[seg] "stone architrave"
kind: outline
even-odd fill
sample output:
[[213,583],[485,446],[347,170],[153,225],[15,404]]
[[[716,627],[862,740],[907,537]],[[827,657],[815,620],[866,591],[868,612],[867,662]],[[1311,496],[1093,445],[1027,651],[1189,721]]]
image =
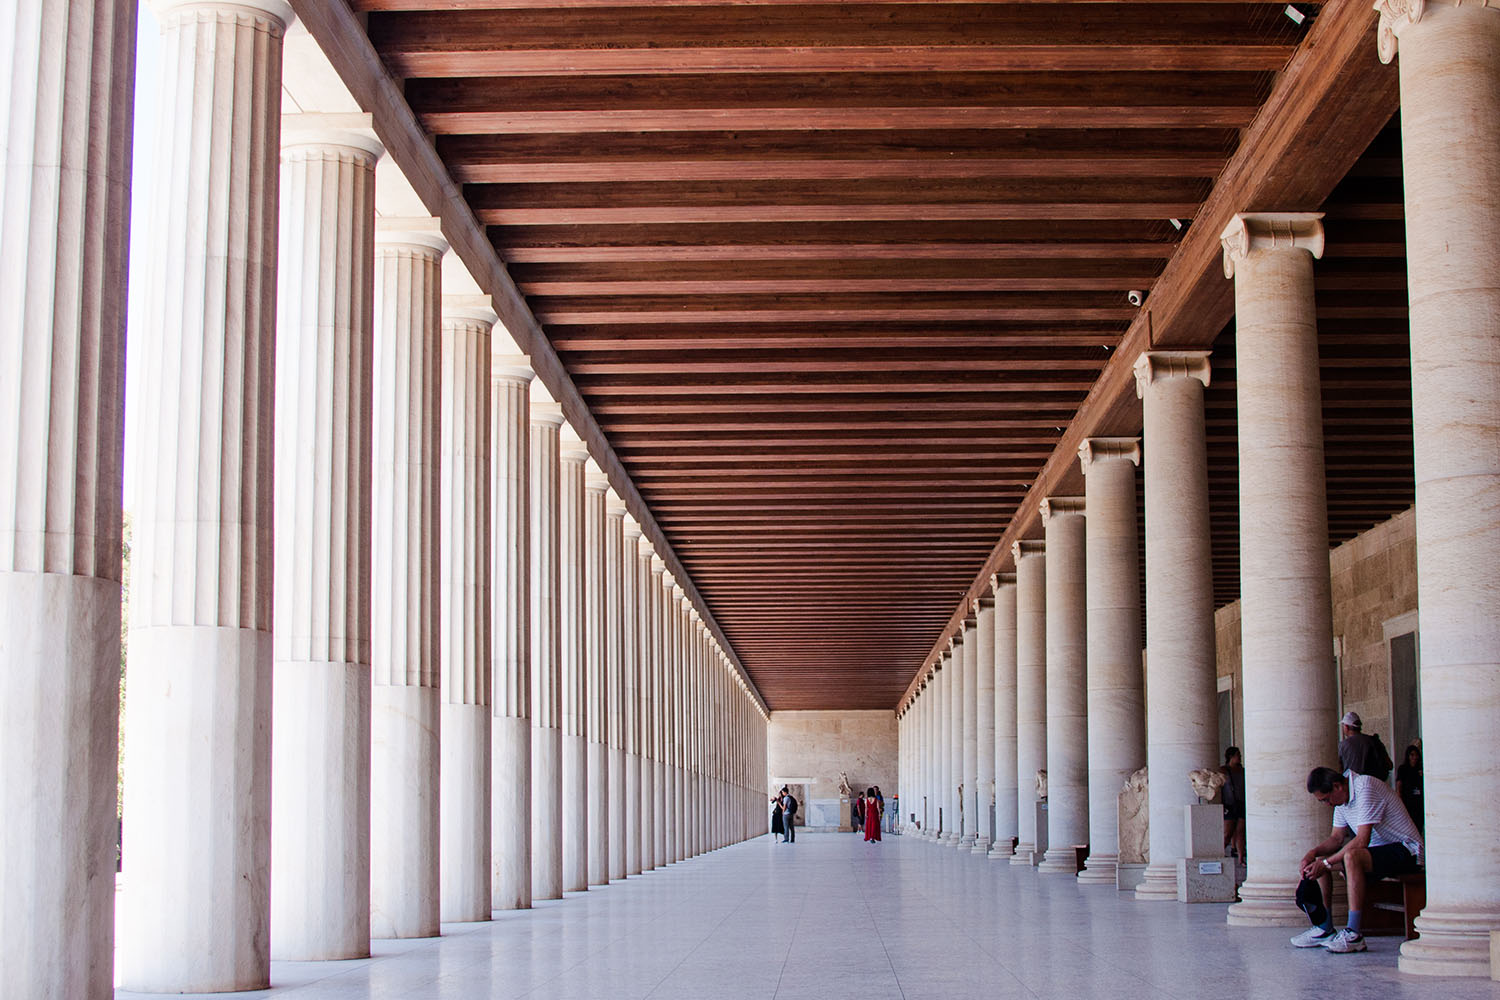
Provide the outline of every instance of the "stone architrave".
[[1016,694],[1017,716],[1018,843],[1011,864],[1032,865],[1037,846],[1036,796],[1031,777],[1045,767],[1047,750],[1046,681],[1046,543],[1041,540],[1021,540],[1013,544],[1013,558],[1016,568]]
[[583,728],[586,742],[586,836],[587,842],[586,875],[588,886],[608,884],[609,826],[607,679],[606,650],[606,533],[608,480],[591,458],[586,467],[585,483],[584,555],[585,687]]
[[1306,919],[1294,902],[1300,860],[1308,846],[1325,838],[1329,811],[1304,791],[1309,762],[1332,761],[1336,755],[1331,719],[1338,715],[1334,668],[1321,396],[1313,264],[1323,248],[1322,216],[1314,214],[1238,214],[1223,233],[1225,274],[1234,278],[1236,302],[1236,371],[1240,479],[1240,572],[1244,741],[1248,751],[1246,835],[1256,845],[1238,903],[1229,908],[1229,924],[1298,926]]
[[978,727],[977,722],[977,667],[978,663],[977,618],[971,609],[970,617],[965,620],[963,629],[962,664],[963,689],[960,698],[961,702],[962,796],[960,815],[962,822],[958,847],[972,850],[977,838],[977,744]]
[[1019,836],[1018,800],[1019,790],[1017,762],[1016,578],[1014,574],[999,574],[992,578],[991,585],[995,600],[994,693],[995,819],[992,846],[989,857],[996,860],[1009,860],[1013,855],[1013,839]]
[[136,12],[135,0],[45,0],[8,6],[0,16],[0,61],[13,72],[0,128],[5,170],[0,179],[0,391],[0,512],[0,760],[0,856],[6,875],[0,902],[0,984],[16,997],[111,998],[115,918],[115,861],[121,608],[124,355]]
[[1087,678],[1086,663],[1085,502],[1083,497],[1053,497],[1042,500],[1041,513],[1047,544],[1046,615],[1046,686],[1047,740],[1046,767],[1049,781],[1048,850],[1038,869],[1042,873],[1075,875],[1078,870],[1076,847],[1089,842]]
[[531,700],[531,892],[533,900],[561,899],[563,894],[562,861],[562,674],[560,614],[560,542],[559,517],[561,426],[565,420],[557,403],[533,400],[530,415],[530,672]]
[[271,955],[278,960],[312,961],[363,958],[370,954],[371,574],[373,289],[376,163],[383,149],[371,133],[318,128],[321,116],[288,116],[283,126],[276,397],[275,545],[271,909]]
[[440,933],[440,594],[433,568],[439,563],[441,324],[441,260],[447,248],[432,219],[423,229],[382,229],[377,235],[375,288],[373,576],[372,815],[372,936],[379,938],[433,937]]
[[1208,352],[1144,352],[1134,365],[1138,393],[1143,400],[1146,547],[1147,683],[1147,754],[1152,783],[1150,798],[1151,861],[1135,894],[1143,900],[1178,900],[1177,860],[1185,856],[1183,807],[1197,802],[1186,774],[1194,768],[1215,765],[1218,757],[1216,662],[1203,393],[1210,376]]
[[1500,841],[1492,835],[1492,804],[1500,798],[1500,762],[1491,750],[1500,704],[1500,488],[1500,290],[1494,278],[1500,267],[1500,205],[1495,196],[1500,180],[1500,12],[1493,1],[1458,3],[1448,0],[1379,0],[1380,57],[1389,63],[1399,46],[1415,462],[1417,571],[1427,850],[1427,906],[1415,922],[1420,937],[1401,946],[1400,971],[1436,975],[1493,976],[1491,935],[1500,925]]
[[570,425],[564,427],[561,437],[559,468],[559,605],[562,724],[561,752],[563,891],[587,890],[588,839],[587,702],[588,633],[586,611],[586,507],[585,482],[588,451]]
[[1144,692],[1142,685],[1141,654],[1140,562],[1136,497],[1136,475],[1141,456],[1138,438],[1091,438],[1080,447],[1081,466],[1085,476],[1088,729],[1089,855],[1079,883],[1117,886],[1119,791],[1131,774],[1144,766],[1146,758]]
[[440,571],[442,584],[440,657],[442,662],[440,911],[444,922],[470,922],[491,919],[491,696],[492,692],[491,607],[491,332],[497,317],[487,305],[451,298],[445,299],[442,318]]
[[[124,988],[144,992],[257,990],[268,986],[272,674],[273,446],[268,413],[273,407],[281,54],[291,9],[279,0],[197,3],[157,3],[161,31],[161,161],[149,195],[153,260],[145,280],[140,482],[149,483],[134,503],[128,697],[125,711],[123,855],[131,867],[121,900],[118,976]],[[86,224],[120,226],[109,238],[123,239],[125,216],[102,213]],[[91,95],[69,89],[65,96],[83,107]],[[25,106],[25,87],[5,99]],[[6,233],[16,218],[7,202]]]
[[496,355],[491,357],[491,523],[494,542],[491,552],[492,711],[491,884],[492,906],[501,910],[530,908],[532,900],[531,835],[531,537],[530,490],[531,386],[533,372],[525,355]]
[[988,854],[994,838],[993,821],[995,809],[995,598],[991,592],[983,596],[975,603],[976,623],[976,681],[977,721],[976,734],[977,752],[976,787],[977,831],[974,854]]

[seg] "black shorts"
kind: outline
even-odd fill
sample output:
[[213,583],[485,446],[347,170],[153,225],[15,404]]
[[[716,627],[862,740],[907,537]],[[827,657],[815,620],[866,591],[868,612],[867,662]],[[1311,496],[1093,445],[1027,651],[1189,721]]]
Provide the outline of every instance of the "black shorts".
[[1393,843],[1368,848],[1372,861],[1369,877],[1377,879],[1417,872],[1420,868],[1416,858],[1403,844]]

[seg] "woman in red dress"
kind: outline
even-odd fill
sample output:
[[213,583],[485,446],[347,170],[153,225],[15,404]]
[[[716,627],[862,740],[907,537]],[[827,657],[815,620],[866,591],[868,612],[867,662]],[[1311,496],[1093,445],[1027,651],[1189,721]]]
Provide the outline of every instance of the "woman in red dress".
[[864,838],[866,842],[877,842],[881,840],[881,810],[872,788],[865,794]]

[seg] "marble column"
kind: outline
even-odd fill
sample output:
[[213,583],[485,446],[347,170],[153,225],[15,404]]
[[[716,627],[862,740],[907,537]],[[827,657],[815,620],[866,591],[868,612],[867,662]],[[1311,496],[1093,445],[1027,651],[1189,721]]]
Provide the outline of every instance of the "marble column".
[[1144,696],[1141,656],[1140,562],[1135,477],[1141,454],[1138,438],[1092,438],[1080,447],[1081,468],[1085,476],[1086,513],[1085,528],[1086,557],[1089,856],[1078,882],[1116,886],[1118,858],[1118,794],[1129,776],[1146,763]]
[[1136,892],[1138,900],[1177,900],[1176,862],[1186,854],[1183,807],[1198,802],[1187,775],[1196,768],[1215,767],[1218,761],[1216,658],[1203,395],[1211,373],[1207,352],[1146,352],[1135,363],[1137,390],[1143,400],[1146,551],[1147,681],[1147,753],[1149,773],[1150,863]]
[[492,711],[491,882],[492,907],[504,910],[529,908],[532,902],[531,779],[531,519],[530,494],[531,462],[531,382],[534,374],[525,355],[493,355],[491,361],[491,524],[494,543],[491,550]]
[[275,543],[271,888],[271,955],[278,960],[311,961],[368,957],[370,936],[371,625],[372,381],[375,164],[383,150],[372,134],[317,129],[317,116],[288,116],[282,135],[276,397]]
[[1238,214],[1223,234],[1226,273],[1234,278],[1236,301],[1236,373],[1239,435],[1242,679],[1247,788],[1247,839],[1257,844],[1246,881],[1228,917],[1230,924],[1298,926],[1305,918],[1295,904],[1298,862],[1309,845],[1325,838],[1329,811],[1304,791],[1309,762],[1332,761],[1337,756],[1331,720],[1339,714],[1335,685],[1322,420],[1313,260],[1322,253],[1323,231],[1318,214]]
[[627,779],[625,719],[626,683],[626,646],[633,641],[633,628],[627,629],[625,592],[627,567],[633,581],[634,569],[634,536],[630,543],[631,557],[626,561],[624,527],[626,508],[623,500],[611,490],[606,497],[605,560],[605,668],[607,691],[605,707],[608,725],[608,809],[609,823],[607,879],[618,880],[626,878]]
[[100,999],[113,994],[116,817],[121,610],[124,357],[136,7],[134,0],[45,0],[0,9],[0,62],[12,70],[0,130],[0,304],[0,470],[0,733],[0,798],[6,812],[0,833],[6,888],[0,895],[0,981],[18,997]]
[[965,620],[963,631],[962,664],[963,689],[961,696],[962,734],[961,738],[962,758],[961,798],[960,809],[961,824],[959,846],[966,849],[972,849],[977,836],[977,737],[978,733],[977,716],[978,701],[977,694],[977,619],[971,607],[969,618]]
[[929,821],[928,838],[936,843],[943,831],[945,820],[951,818],[951,813],[946,810],[947,803],[944,794],[948,776],[948,736],[947,732],[948,700],[946,688],[950,674],[946,670],[951,653],[945,650],[934,665],[927,689],[927,695],[931,703],[929,707],[931,730],[929,745],[929,760],[930,798],[928,806]]
[[672,574],[665,572],[663,579],[664,645],[666,652],[664,665],[667,679],[665,687],[666,719],[666,859],[669,864],[683,861],[683,820],[682,727],[683,720],[682,685],[683,650],[682,643],[682,591]]
[[533,901],[563,898],[562,785],[562,687],[560,537],[560,433],[564,418],[557,403],[532,401],[530,415],[530,604],[531,816],[531,894]]
[[1078,868],[1075,847],[1088,843],[1088,777],[1084,499],[1080,497],[1053,497],[1042,500],[1041,511],[1047,546],[1046,609],[1046,674],[1047,760],[1049,798],[1048,819],[1048,848],[1038,870],[1044,873],[1076,875]]
[[659,800],[658,710],[659,616],[657,608],[660,586],[655,576],[657,560],[651,542],[643,536],[638,545],[638,574],[641,587],[638,626],[641,655],[639,697],[642,756],[641,803],[639,810],[641,822],[641,865],[644,872],[660,866],[657,844],[660,811]]
[[976,838],[973,853],[987,855],[994,840],[993,824],[995,801],[995,602],[993,593],[987,593],[976,602],[976,723],[977,762],[975,786],[976,790]]
[[989,858],[1008,861],[1013,855],[1012,840],[1019,836],[1018,796],[1017,663],[1017,617],[1016,578],[1014,574],[1000,574],[993,578],[991,585],[995,600],[994,685],[995,820],[992,846]]
[[935,694],[938,725],[935,752],[937,759],[935,771],[938,813],[935,832],[937,841],[943,843],[954,839],[953,828],[956,813],[950,788],[955,786],[952,749],[953,731],[953,701],[952,690],[954,683],[953,652],[951,644],[941,655],[935,680]]
[[586,511],[585,482],[588,451],[571,427],[564,427],[561,439],[559,493],[559,602],[562,721],[561,753],[563,890],[582,891],[587,889],[588,840],[587,705],[588,627],[586,616]]
[[964,706],[966,699],[964,661],[965,629],[954,635],[949,664],[948,708],[949,712],[949,738],[947,751],[949,755],[949,778],[945,792],[951,823],[945,824],[944,844],[955,847],[961,844],[964,823],[963,800],[964,772],[963,768]]
[[[272,425],[264,416],[273,409],[281,51],[291,9],[279,0],[245,0],[239,3],[161,3],[161,161],[149,194],[152,258],[143,286],[140,481],[145,484],[135,505],[125,744],[124,858],[128,858],[117,973],[123,987],[144,992],[248,991],[268,984],[273,552]],[[109,217],[106,201],[88,215],[88,226],[119,225],[107,238],[126,241],[124,216]],[[49,97],[87,103],[84,93],[67,89]]]
[[668,648],[666,626],[666,599],[670,592],[670,585],[665,583],[665,565],[660,555],[651,556],[651,582],[652,678],[650,703],[652,715],[653,745],[654,750],[651,812],[652,820],[652,846],[653,868],[665,867],[669,862],[667,844],[669,820],[667,809],[670,800],[668,786],[666,693]]
[[1412,364],[1422,711],[1424,743],[1428,904],[1416,922],[1421,937],[1402,945],[1400,969],[1415,974],[1492,976],[1490,933],[1500,927],[1500,841],[1480,832],[1493,827],[1488,805],[1500,797],[1500,764],[1488,750],[1500,716],[1500,520],[1495,500],[1500,494],[1500,290],[1494,282],[1500,259],[1495,233],[1500,227],[1500,85],[1500,13],[1491,3],[1381,2],[1380,55],[1388,63],[1399,52]]
[[[624,661],[623,670],[623,734],[625,750],[625,802],[623,812],[626,824],[624,834],[626,877],[642,873],[643,816],[642,672],[644,661],[641,627],[643,590],[641,580],[642,560],[639,554],[642,534],[639,524],[628,514],[623,518],[621,638]],[[645,563],[649,573],[649,558]]]
[[441,260],[447,246],[433,227],[417,231],[381,231],[377,236],[375,275],[373,581],[372,810],[372,936],[378,938],[430,937],[439,935],[440,725],[440,596],[433,568],[439,562],[441,321]]
[[491,331],[497,317],[488,307],[450,300],[444,304],[442,321],[441,438],[441,527],[440,531],[442,703],[440,781],[440,913],[444,922],[471,922],[491,919],[491,629],[491,349]]
[[591,460],[587,466],[585,484],[584,572],[585,590],[585,686],[583,730],[586,739],[587,797],[586,828],[587,849],[586,868],[587,883],[591,886],[608,884],[609,819],[607,685],[605,614],[606,610],[605,556],[608,480]]
[[1045,542],[1040,540],[1020,540],[1013,545],[1013,555],[1017,575],[1016,604],[1017,805],[1019,840],[1011,864],[1030,865],[1037,863],[1033,856],[1037,849],[1036,808],[1037,797],[1035,784],[1037,772],[1045,768],[1047,758],[1046,609],[1047,562]]

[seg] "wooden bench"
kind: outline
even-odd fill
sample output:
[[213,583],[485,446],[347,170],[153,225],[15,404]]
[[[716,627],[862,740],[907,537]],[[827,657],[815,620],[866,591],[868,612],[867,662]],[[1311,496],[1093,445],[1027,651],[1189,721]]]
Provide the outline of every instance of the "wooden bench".
[[1366,905],[1365,932],[1373,934],[1404,934],[1406,941],[1419,937],[1413,922],[1426,904],[1425,872],[1417,872],[1374,881],[1367,886],[1368,899]]

